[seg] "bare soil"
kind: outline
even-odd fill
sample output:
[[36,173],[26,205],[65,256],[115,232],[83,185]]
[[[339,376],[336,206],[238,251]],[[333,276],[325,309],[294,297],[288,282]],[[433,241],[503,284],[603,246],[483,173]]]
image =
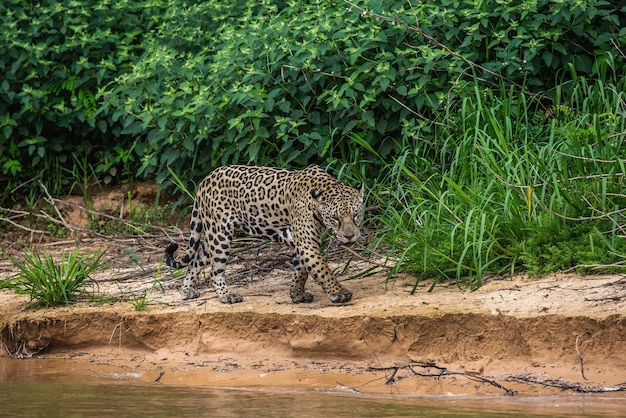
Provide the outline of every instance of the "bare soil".
[[[331,266],[345,286],[355,293],[350,304],[333,305],[315,282],[307,285],[316,298],[309,304],[292,305],[287,291],[291,273],[284,248],[243,240],[246,251],[239,252],[227,271],[232,286],[245,297],[243,303],[232,305],[221,304],[210,287],[204,286],[199,300],[181,301],[177,289],[183,277],[162,265],[163,248],[172,238],[184,242],[181,235],[160,233],[110,239],[88,237],[80,227],[79,208],[57,202],[64,223],[74,228],[71,240],[44,240],[35,247],[56,254],[79,247],[85,252],[108,246],[104,267],[94,276],[98,300],[86,299],[66,307],[34,308],[27,297],[0,290],[0,356],[45,358],[52,367],[71,367],[78,373],[106,374],[164,384],[337,390],[355,393],[447,394],[553,394],[566,390],[604,393],[626,391],[626,277],[619,275],[586,276],[558,274],[538,279],[521,276],[489,279],[480,289],[472,292],[450,285],[438,285],[429,293],[430,281],[421,282],[414,294],[410,293],[416,280],[401,274],[388,280],[380,260],[367,261],[337,247],[330,251]],[[0,280],[17,273],[4,256],[0,260]],[[20,257],[14,240],[2,242],[2,248],[12,256]],[[132,302],[145,296],[149,303],[143,311],[136,311]],[[121,199],[122,194],[102,199],[109,203]],[[111,213],[120,213],[120,207],[113,207]],[[351,278],[368,270],[363,277]]]

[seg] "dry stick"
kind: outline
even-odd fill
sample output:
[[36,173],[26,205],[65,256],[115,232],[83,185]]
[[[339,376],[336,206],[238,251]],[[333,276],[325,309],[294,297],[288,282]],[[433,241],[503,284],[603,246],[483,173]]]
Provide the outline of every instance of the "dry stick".
[[580,364],[582,378],[585,380],[589,380],[585,377],[584,370],[584,366],[583,359],[579,351],[579,339],[582,335],[586,335],[585,334],[584,332],[583,334],[581,334],[576,337],[575,348]]
[[42,211],[39,216],[54,223],[60,224],[67,228],[71,232],[77,232],[77,231],[86,233],[94,235],[100,238],[108,239],[113,237],[105,236],[107,235],[99,233],[90,229],[84,228],[79,226],[66,224],[65,222],[57,219]]
[[[22,229],[31,233],[44,234],[51,234],[47,231],[39,230],[30,228],[22,225],[11,220],[10,218],[0,217],[0,221],[4,221],[18,228]],[[7,210],[3,208],[2,208],[2,210]]]
[[154,229],[158,230],[162,232],[167,232],[169,228],[162,227],[154,225],[148,224],[143,223],[130,220],[126,220],[115,216],[89,209],[83,206],[73,203],[54,198],[51,198],[53,202],[57,202],[60,203],[77,208],[87,213],[97,215],[106,218],[118,221],[132,226],[132,225],[141,227]]
[[[603,173],[599,174],[582,176],[576,176],[565,179],[556,180],[550,183],[562,183],[570,181],[598,179],[611,178],[622,178],[626,176],[626,173]],[[507,181],[501,176],[494,171],[491,167],[486,167],[494,177],[504,185],[508,187],[520,189],[526,189],[529,187],[536,189],[548,185],[548,182],[524,185],[511,183]],[[585,157],[579,157],[569,154],[562,154],[571,158],[578,158],[587,161],[591,160],[591,158]],[[576,220],[597,219],[593,217],[585,218],[587,217],[572,218],[561,216],[565,219]],[[484,157],[482,152],[479,148],[479,152],[483,158]],[[536,170],[534,174],[538,174]],[[545,209],[549,210],[546,206]]]
[[122,330],[123,322],[119,322],[114,328],[110,337],[109,341],[109,345],[110,345],[116,330],[117,329],[119,328],[119,348],[121,348],[122,340]]
[[564,270],[561,272],[568,273],[574,271],[581,268],[586,268],[594,270],[598,270],[610,268],[617,268],[615,267],[621,268],[626,267],[626,260],[608,264],[580,264]]
[[[471,380],[489,384],[502,390],[507,394],[512,396],[516,394],[515,391],[504,386],[492,379],[463,372],[450,371],[443,367],[431,362],[426,363],[418,362],[412,362],[401,366],[379,367],[369,367],[366,371],[392,371],[391,377],[387,378],[386,385],[391,385],[401,379],[394,378],[400,369],[409,369],[414,375],[424,377],[432,377],[439,378],[443,376],[457,375],[466,377]],[[433,368],[437,370],[437,373],[422,373],[418,372],[413,369],[415,366],[427,369]]]
[[[93,234],[103,238],[110,238],[103,235],[81,227],[70,225],[63,220],[59,220],[42,211],[41,213],[31,213],[5,208],[0,208],[0,210],[16,214],[13,218],[26,216],[30,215],[50,221],[54,223],[60,224],[67,228],[71,231],[76,230]],[[16,227],[32,233],[38,233],[44,235],[51,235],[50,232],[31,228],[25,226],[17,223],[8,218],[0,218],[0,219],[10,223]],[[57,211],[58,211],[54,202],[50,202]],[[52,199],[57,202],[61,202],[57,199]]]
[[[137,222],[120,218],[100,212],[92,210],[80,205],[51,197],[46,188],[42,183],[42,187],[47,196],[46,201],[52,205],[59,220],[44,212],[32,215],[62,225],[71,232],[79,231],[109,240],[119,240],[119,237],[114,237],[99,233],[90,229],[84,228],[76,225],[72,225],[65,221],[58,208],[58,204],[66,205],[77,208],[87,213],[93,214],[101,217],[111,219],[132,226],[136,226],[158,230],[164,233],[169,237],[168,232],[172,232],[172,228],[166,228]],[[32,233],[51,234],[46,231],[42,231],[26,227],[6,218],[0,218],[0,220],[4,220],[19,228],[26,230]],[[146,236],[159,237],[158,235],[141,234],[143,235],[132,235],[133,239],[145,239]],[[1,209],[5,211],[22,215],[28,215],[28,213],[4,208]],[[180,232],[177,228],[174,232]]]
[[603,163],[614,164],[618,162],[618,160],[604,160],[591,157],[581,156],[569,154],[556,149],[552,149],[552,152],[556,153],[569,158],[582,160],[586,162],[592,162]]
[[344,246],[343,245],[342,249],[350,253],[354,256],[362,260],[381,268],[390,269],[394,267],[392,266],[388,266],[385,264],[383,264],[373,261],[370,259],[353,250],[354,249]]
[[67,229],[72,230],[71,226],[66,222],[55,203],[55,199],[50,195],[46,187],[43,183],[39,182],[40,186],[44,191],[47,197],[45,200],[49,202],[53,207],[57,215],[61,221],[64,226],[66,226]]
[[37,180],[39,180],[39,176],[36,176],[32,178],[28,180],[27,180],[13,188],[10,193],[14,195],[17,191],[18,190],[28,184]]
[[[271,243],[271,241],[262,239],[261,240],[257,239],[252,239],[248,237],[247,238],[235,239],[233,240],[233,244],[241,244],[244,246],[235,248],[231,248],[230,253],[232,255],[253,250],[258,249],[265,247]],[[251,244],[246,245],[246,242],[254,242]]]
[[[591,204],[591,203],[586,196],[582,196],[582,199],[587,203],[588,207],[594,211],[598,211],[602,213],[602,216],[608,218],[610,222],[612,222],[621,233],[624,237],[626,234],[622,225],[621,225],[615,220],[613,215],[620,214],[624,214],[624,209],[611,212],[606,212],[606,210],[601,211]],[[602,201],[594,193],[593,195],[598,202]],[[624,195],[618,195],[617,197],[624,197]]]
[[445,127],[446,125],[440,122],[430,120],[416,111],[412,109],[391,94],[388,94],[387,97],[388,97],[397,103],[411,113],[416,116],[423,120],[428,121],[428,122],[436,125],[443,126]]
[[349,390],[350,392],[358,394],[362,394],[363,393],[354,387],[347,386],[344,384],[338,381],[336,381],[336,385],[337,384],[343,388],[345,388]]
[[626,54],[621,50],[617,44],[614,39],[611,38],[610,41],[611,44],[619,51],[620,55],[624,58],[626,58]]
[[447,374],[461,375],[471,380],[477,381],[483,383],[487,383],[500,389],[506,392],[507,395],[514,396],[516,392],[498,383],[497,381],[480,376],[467,373],[463,372],[451,372]]
[[626,298],[626,295],[622,296],[621,295],[617,295],[615,296],[610,296],[599,298],[589,298],[585,297],[583,301],[596,302],[617,301],[619,301],[622,299]]
[[510,376],[505,379],[509,381],[526,384],[539,384],[548,387],[552,387],[564,390],[570,390],[581,393],[598,393],[621,392],[626,392],[626,383],[619,384],[613,387],[593,386],[583,386],[579,384],[555,379],[546,379],[532,378],[524,376]]
[[156,268],[144,269],[142,271],[129,274],[119,277],[115,277],[99,279],[98,282],[122,282],[127,280],[134,279],[142,277],[149,276],[159,271],[159,267]]

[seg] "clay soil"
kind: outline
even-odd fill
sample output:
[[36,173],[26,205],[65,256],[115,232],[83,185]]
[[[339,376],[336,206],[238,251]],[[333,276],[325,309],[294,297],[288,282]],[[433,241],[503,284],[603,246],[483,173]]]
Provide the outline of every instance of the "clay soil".
[[[539,279],[522,276],[488,279],[481,288],[473,292],[442,283],[429,292],[430,281],[422,281],[413,295],[414,278],[398,274],[389,280],[381,258],[365,260],[337,247],[330,252],[331,265],[344,285],[355,293],[350,304],[333,305],[315,282],[307,285],[315,297],[313,303],[293,305],[287,293],[291,274],[285,248],[243,240],[246,251],[239,252],[227,271],[231,286],[245,298],[242,304],[222,305],[211,288],[204,285],[200,298],[182,302],[178,292],[182,274],[162,265],[163,248],[173,239],[184,243],[183,236],[160,233],[134,237],[106,239],[80,232],[71,208],[58,203],[65,224],[75,225],[72,239],[34,241],[40,251],[58,254],[78,247],[85,252],[108,247],[103,268],[93,276],[96,286],[92,289],[97,298],[85,298],[67,307],[35,308],[27,297],[0,290],[0,357],[43,358],[55,367],[71,368],[81,373],[165,384],[329,390],[366,394],[556,394],[564,391],[622,391],[626,386],[626,278],[620,275],[588,276],[557,274]],[[0,258],[0,279],[10,278],[17,272],[8,260]],[[12,256],[20,257],[14,239],[1,245]],[[149,302],[143,311],[135,310],[132,302],[145,297]]]

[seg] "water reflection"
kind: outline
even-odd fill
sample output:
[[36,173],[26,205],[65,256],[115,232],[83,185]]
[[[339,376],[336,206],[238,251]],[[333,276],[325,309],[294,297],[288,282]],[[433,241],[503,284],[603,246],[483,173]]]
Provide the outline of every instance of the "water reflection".
[[353,394],[306,392],[283,392],[258,388],[251,390],[180,386],[141,382],[135,377],[127,375],[117,376],[112,375],[102,376],[83,368],[74,370],[69,362],[67,368],[61,368],[58,363],[46,361],[12,360],[0,357],[0,417],[105,417],[119,416],[181,417],[194,416],[217,417],[330,417],[463,417],[568,416],[620,416],[625,398],[608,398],[604,408],[597,408],[604,402],[602,397],[563,396],[526,398],[514,398],[503,396],[479,398],[457,397],[376,397]]
[[316,393],[290,393],[284,394],[255,391],[179,387],[111,384],[107,385],[46,383],[20,383],[14,384],[2,383],[0,389],[1,416],[10,417],[86,417],[136,416],[165,417],[179,417],[194,416],[227,417],[243,416],[256,417],[321,417],[325,416],[342,417],[354,417],[483,416],[492,417],[513,415],[497,413],[485,414],[478,411],[458,411],[377,399],[371,399]]

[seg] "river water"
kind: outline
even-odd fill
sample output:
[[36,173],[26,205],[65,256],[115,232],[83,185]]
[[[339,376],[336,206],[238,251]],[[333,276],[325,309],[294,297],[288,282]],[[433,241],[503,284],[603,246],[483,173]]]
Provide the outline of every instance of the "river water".
[[141,382],[129,375],[76,373],[72,370],[57,369],[51,370],[42,366],[43,360],[17,360],[0,356],[0,417],[124,417],[128,416],[177,417],[197,416],[218,417],[428,417],[531,417],[547,416],[558,417],[626,416],[626,394],[600,395],[567,394],[547,397],[473,396],[374,396],[333,392],[303,391],[285,391],[275,388],[230,389],[192,386],[180,386]]

